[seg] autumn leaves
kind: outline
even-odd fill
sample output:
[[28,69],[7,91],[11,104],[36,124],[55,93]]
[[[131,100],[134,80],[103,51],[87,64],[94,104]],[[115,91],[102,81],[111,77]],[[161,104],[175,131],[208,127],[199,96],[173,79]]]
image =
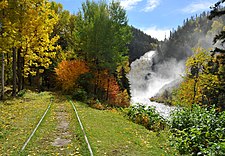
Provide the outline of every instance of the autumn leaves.
[[[13,93],[14,97],[21,89],[24,89],[25,84],[36,76],[39,92],[41,89],[41,84],[44,80],[44,77],[53,80],[54,72],[58,75],[57,80],[64,90],[69,90],[72,88],[82,88],[77,81],[81,75],[88,73],[92,74],[93,88],[83,88],[92,94],[96,94],[98,98],[108,99],[110,94],[109,89],[112,84],[117,84],[116,90],[123,92],[128,89],[128,83],[123,83],[126,78],[125,74],[129,71],[128,62],[128,50],[127,45],[131,39],[131,31],[127,23],[126,11],[122,8],[118,2],[113,2],[107,5],[103,0],[97,3],[92,1],[86,1],[79,12],[75,14],[70,14],[69,11],[63,10],[62,5],[46,0],[33,0],[21,1],[5,0],[0,2],[0,43],[1,41],[0,49],[2,57],[2,68],[5,63],[7,68],[2,70],[2,77],[6,77],[8,82],[13,85]],[[98,77],[103,72],[107,73],[104,78]],[[48,71],[52,75],[46,75],[46,68]],[[101,84],[103,80],[108,83]],[[107,86],[106,89],[100,85]],[[7,54],[5,58],[3,54]]]
[[[97,3],[92,1],[87,1],[83,3],[82,8],[78,13],[74,19],[75,28],[72,34],[74,34],[73,39],[74,46],[71,45],[69,53],[64,55],[64,59],[55,69],[58,81],[63,90],[71,93],[76,91],[83,90],[92,98],[107,102],[114,105],[125,106],[129,106],[129,96],[127,92],[129,86],[123,81],[128,81],[126,78],[126,74],[129,70],[128,63],[128,58],[127,54],[128,50],[127,44],[131,41],[131,32],[130,28],[127,24],[127,19],[125,11],[121,7],[118,2],[113,2],[107,5],[105,2],[101,1]],[[71,52],[75,54],[75,57],[71,57]]]

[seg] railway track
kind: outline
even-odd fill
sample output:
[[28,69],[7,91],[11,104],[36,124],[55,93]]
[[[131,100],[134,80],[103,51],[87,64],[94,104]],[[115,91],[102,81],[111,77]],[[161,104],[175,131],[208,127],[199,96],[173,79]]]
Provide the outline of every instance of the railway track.
[[[23,145],[20,151],[20,153],[21,153],[26,150],[27,145],[28,146],[36,132],[38,131],[36,130],[40,130],[44,127],[40,127],[40,126],[44,120],[47,120],[45,119],[50,117],[51,116],[46,117],[46,115],[47,115],[50,110],[51,112],[52,106],[53,104],[54,106],[54,97],[51,97],[50,100],[50,102],[48,106],[43,114],[40,119],[38,123],[33,130]],[[79,124],[80,128],[82,131],[83,137],[81,138],[84,138],[86,145],[88,149],[89,153],[90,156],[93,156],[93,152],[87,136],[85,130],[85,129],[79,116],[78,112],[74,103],[68,96],[67,99],[67,100],[70,104],[74,111],[74,115],[76,118]],[[53,145],[54,143],[51,145],[56,146],[58,145]],[[58,137],[56,140],[59,139]],[[73,138],[69,139],[72,140],[72,139]]]

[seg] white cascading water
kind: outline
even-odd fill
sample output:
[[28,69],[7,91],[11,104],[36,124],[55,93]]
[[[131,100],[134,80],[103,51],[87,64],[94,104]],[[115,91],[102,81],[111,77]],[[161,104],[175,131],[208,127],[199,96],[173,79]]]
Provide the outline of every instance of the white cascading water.
[[151,52],[144,53],[146,54],[139,59],[138,59],[131,63],[131,70],[128,75],[129,80],[130,82],[132,101],[133,104],[139,103],[147,106],[151,106],[155,107],[158,112],[165,118],[169,117],[170,112],[175,108],[160,103],[152,102],[149,99],[158,93],[161,88],[167,84],[168,84],[175,80],[180,78],[181,74],[183,74],[185,68],[184,63],[184,61],[178,62],[174,59],[172,59],[161,64],[158,64],[154,66],[154,72],[152,68],[153,64],[153,59],[158,54],[154,51],[149,51]]

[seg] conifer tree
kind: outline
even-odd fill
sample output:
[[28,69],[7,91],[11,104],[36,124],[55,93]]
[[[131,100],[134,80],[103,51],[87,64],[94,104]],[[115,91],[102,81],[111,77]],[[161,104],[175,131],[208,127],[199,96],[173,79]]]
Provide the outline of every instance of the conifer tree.
[[[219,78],[219,80],[221,84],[219,88],[219,92],[220,94],[218,98],[218,101],[223,109],[225,109],[225,102],[224,104],[225,98],[225,49],[220,47],[222,47],[223,47],[225,42],[225,30],[223,29],[220,33],[216,35],[213,41],[214,41],[214,44],[219,42],[221,46],[219,47],[217,47],[212,51],[213,53],[212,55],[215,57],[214,66],[218,67],[217,68],[217,74]],[[225,1],[225,0],[220,0],[213,6],[210,8],[212,9],[208,18],[212,20],[213,18],[218,17],[225,15],[225,8],[221,6]]]

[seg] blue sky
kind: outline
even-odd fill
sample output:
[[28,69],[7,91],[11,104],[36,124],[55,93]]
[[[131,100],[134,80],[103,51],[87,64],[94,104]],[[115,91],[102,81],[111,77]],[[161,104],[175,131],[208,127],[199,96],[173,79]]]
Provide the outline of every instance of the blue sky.
[[[132,25],[137,28],[152,36],[161,40],[165,39],[165,34],[168,38],[169,34],[169,30],[176,29],[178,25],[182,25],[184,19],[189,18],[196,15],[202,12],[210,9],[208,8],[219,0],[119,0],[124,8],[127,12],[127,14],[129,21],[129,25]],[[64,9],[68,10],[72,13],[76,13],[81,7],[81,4],[86,0],[54,0],[64,5]],[[97,1],[99,0],[94,0]],[[111,0],[106,0],[109,1]]]

